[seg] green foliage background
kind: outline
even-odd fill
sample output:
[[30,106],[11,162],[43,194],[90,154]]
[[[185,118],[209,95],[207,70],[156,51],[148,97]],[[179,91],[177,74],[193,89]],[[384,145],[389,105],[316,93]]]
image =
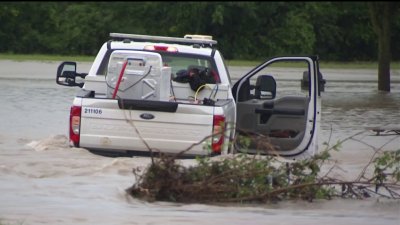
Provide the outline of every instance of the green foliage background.
[[[322,60],[335,61],[377,61],[377,38],[372,28],[367,2],[167,2],[147,1],[145,2],[1,2],[0,7],[0,52],[22,54],[95,55],[102,44],[109,39],[110,32],[182,37],[186,34],[203,34],[212,35],[218,42],[219,48],[227,59],[263,60],[270,57],[280,55],[319,54]],[[396,9],[392,24],[392,60],[400,60],[400,36],[400,12]],[[399,9],[399,4],[394,5]]]

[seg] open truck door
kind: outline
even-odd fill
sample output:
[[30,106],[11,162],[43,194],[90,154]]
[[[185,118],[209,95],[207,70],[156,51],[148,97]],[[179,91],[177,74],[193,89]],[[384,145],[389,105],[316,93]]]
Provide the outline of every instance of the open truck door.
[[[274,58],[265,62],[253,69],[237,81],[233,87],[232,91],[237,105],[237,112],[236,135],[233,142],[235,152],[269,154],[282,156],[286,158],[304,158],[314,155],[318,149],[318,134],[320,127],[321,105],[320,96],[322,80],[318,75],[319,73],[318,56],[312,56],[310,57],[280,57]],[[303,78],[308,75],[308,79]],[[307,80],[306,84],[303,80]]]

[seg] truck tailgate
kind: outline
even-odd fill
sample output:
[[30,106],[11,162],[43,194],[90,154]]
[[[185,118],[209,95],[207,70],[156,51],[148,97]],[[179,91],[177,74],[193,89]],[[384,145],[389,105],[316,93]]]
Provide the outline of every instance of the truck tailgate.
[[[149,151],[148,146],[154,151],[173,153],[177,153],[190,147],[192,144],[200,142],[203,138],[212,134],[214,106],[209,106],[152,101],[148,102],[141,100],[134,102],[125,102],[125,106],[121,106],[121,100],[82,98],[82,108],[80,138],[80,146],[85,148],[111,151],[120,150]],[[208,148],[206,152],[203,147],[205,143],[196,145],[187,153],[192,154],[205,154],[209,153]]]

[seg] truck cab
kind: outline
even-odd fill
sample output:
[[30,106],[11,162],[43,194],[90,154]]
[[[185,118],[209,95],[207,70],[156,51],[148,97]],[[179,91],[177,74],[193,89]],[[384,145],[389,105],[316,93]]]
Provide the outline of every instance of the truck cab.
[[[211,36],[189,35],[182,38],[114,33],[110,33],[111,40],[103,44],[88,73],[77,73],[76,62],[62,62],[57,71],[56,84],[68,86],[78,86],[82,89],[75,98],[71,108],[70,127],[70,142],[72,146],[81,147],[92,150],[120,152],[143,151],[156,151],[170,153],[178,153],[183,151],[187,155],[209,155],[234,153],[271,154],[294,158],[313,155],[317,150],[317,140],[320,117],[320,96],[318,74],[318,58],[314,56],[294,57],[279,57],[268,60],[250,71],[233,84],[222,55],[216,47],[217,43]],[[301,86],[300,81],[306,73],[308,77],[308,87]],[[284,80],[294,80],[293,84],[286,86]],[[202,77],[190,76],[197,71]],[[84,81],[78,82],[79,77]]]

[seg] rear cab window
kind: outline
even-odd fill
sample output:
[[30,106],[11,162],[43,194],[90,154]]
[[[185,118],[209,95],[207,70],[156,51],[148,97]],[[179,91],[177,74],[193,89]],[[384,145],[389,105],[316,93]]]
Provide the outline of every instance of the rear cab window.
[[[176,53],[157,51],[150,51],[152,52],[156,52],[160,54],[162,58],[165,67],[166,66],[171,67],[172,72],[171,75],[171,79],[175,80],[179,79],[179,75],[183,73],[184,71],[188,71],[194,68],[199,70],[208,76],[207,83],[220,83],[220,79],[216,65],[212,57],[208,56],[192,54],[184,53]],[[110,54],[114,51],[123,49],[109,49],[105,55],[101,63],[97,72],[97,75],[102,75],[106,77]],[[145,51],[144,49],[140,51]]]

